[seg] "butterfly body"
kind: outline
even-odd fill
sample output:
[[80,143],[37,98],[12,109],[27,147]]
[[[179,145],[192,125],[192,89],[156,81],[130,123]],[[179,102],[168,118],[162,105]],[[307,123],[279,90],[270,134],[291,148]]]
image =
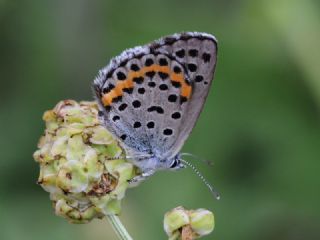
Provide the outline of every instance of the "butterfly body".
[[120,55],[111,60],[110,64],[100,71],[94,82],[94,89],[101,113],[100,117],[105,126],[122,144],[130,160],[141,169],[142,174],[149,175],[160,169],[175,169],[183,167],[180,161],[180,151],[185,141],[193,128],[205,102],[212,80],[216,63],[217,43],[213,36],[205,33],[186,32],[165,37],[146,45],[126,50]]

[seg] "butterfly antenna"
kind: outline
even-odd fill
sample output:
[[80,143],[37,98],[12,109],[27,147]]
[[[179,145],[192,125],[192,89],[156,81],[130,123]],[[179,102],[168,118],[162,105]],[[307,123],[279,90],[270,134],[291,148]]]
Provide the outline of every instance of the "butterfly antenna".
[[181,153],[180,156],[191,156],[193,159],[202,161],[204,163],[210,166],[213,166],[214,165],[212,161],[201,158],[199,156],[189,153]]
[[181,159],[179,160],[185,165],[191,168],[200,178],[203,182],[209,189],[215,198],[218,200],[220,199],[220,195],[213,187],[209,182],[208,184],[208,182],[200,172],[195,166],[185,160]]

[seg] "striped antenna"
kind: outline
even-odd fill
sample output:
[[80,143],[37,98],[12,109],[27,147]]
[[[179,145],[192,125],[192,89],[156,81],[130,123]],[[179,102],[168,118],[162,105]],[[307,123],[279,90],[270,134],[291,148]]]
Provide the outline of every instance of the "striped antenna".
[[203,176],[195,166],[185,160],[181,159],[179,160],[185,165],[191,168],[200,178],[203,182],[209,189],[210,191],[217,200],[221,199],[220,198],[220,195],[213,187]]

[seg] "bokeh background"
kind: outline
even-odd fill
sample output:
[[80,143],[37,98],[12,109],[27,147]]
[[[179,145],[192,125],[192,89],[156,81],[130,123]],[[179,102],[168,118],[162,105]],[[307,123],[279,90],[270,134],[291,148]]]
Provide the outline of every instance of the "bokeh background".
[[166,239],[162,226],[163,215],[167,210],[180,205],[190,208],[206,207],[215,213],[216,227],[214,233],[203,239],[246,239],[277,240],[320,239],[320,49],[320,1],[312,0],[174,1],[170,0],[158,1],[28,1],[0,0],[0,7],[0,148],[0,240],[14,239],[35,240],[45,239],[112,240],[116,238],[106,220],[97,220],[85,225],[73,225],[54,215],[48,196],[36,183],[39,169],[32,157],[39,137],[44,131],[42,113],[63,99],[92,100],[91,83],[98,70],[108,63],[109,59],[127,48],[146,43],[165,35],[183,31],[205,31],[213,34],[219,39],[219,56],[215,80],[203,112],[195,128],[183,150],[213,161],[215,166],[209,167],[198,161],[193,161],[207,179],[216,186],[222,196],[220,201],[214,200],[208,190],[191,170],[158,173],[137,188],[129,190],[123,204],[122,219],[134,239]]

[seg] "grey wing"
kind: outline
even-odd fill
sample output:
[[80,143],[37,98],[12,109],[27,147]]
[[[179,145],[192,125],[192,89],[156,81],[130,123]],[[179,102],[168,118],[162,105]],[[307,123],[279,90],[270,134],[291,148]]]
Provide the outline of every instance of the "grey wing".
[[[202,108],[210,87],[216,61],[216,41],[213,36],[201,33],[183,33],[166,37],[147,45],[126,50],[119,56],[111,60],[110,64],[100,71],[99,75],[94,82],[94,88],[99,106],[102,111],[102,119],[106,127],[115,137],[120,139],[127,151],[134,156],[156,155],[161,159],[169,159],[177,154],[194,126]],[[192,88],[192,95],[186,100],[182,92],[190,87]],[[173,80],[178,75],[185,77],[177,81]]]
[[206,33],[188,32],[185,33],[177,34],[163,38],[150,45],[151,49],[174,56],[178,61],[184,65],[192,87],[192,95],[184,110],[180,125],[179,134],[175,142],[171,147],[170,151],[166,153],[165,157],[170,158],[176,155],[181,149],[185,141],[190,134],[198,118],[210,89],[214,74],[217,58],[217,42],[214,36]]
[[[155,156],[159,158],[172,149],[178,136],[183,114],[186,110],[187,104],[181,102],[181,89],[190,87],[185,83],[187,73],[183,66],[170,55],[158,53],[154,53],[148,46],[143,46],[144,51],[139,54],[128,54],[131,52],[137,52],[137,48],[128,50],[115,59],[105,68],[101,72],[94,82],[94,86],[98,103],[102,112],[102,121],[107,129],[116,137],[120,139],[129,154],[134,157],[141,156]],[[165,159],[161,158],[164,162],[158,165],[165,166],[166,164]]]
[[[104,125],[114,136],[114,137],[119,139],[121,144],[126,150],[128,155],[135,157],[150,155],[151,149],[149,140],[142,122],[144,122],[144,108],[142,104],[145,100],[145,85],[144,76],[136,76],[131,78],[130,74],[137,72],[143,68],[140,61],[141,57],[149,54],[149,48],[145,46],[143,47],[138,47],[126,50],[120,55],[112,59],[109,64],[99,72],[99,74],[94,81],[94,90],[101,114],[101,120]],[[129,77],[132,81],[128,82]]]

